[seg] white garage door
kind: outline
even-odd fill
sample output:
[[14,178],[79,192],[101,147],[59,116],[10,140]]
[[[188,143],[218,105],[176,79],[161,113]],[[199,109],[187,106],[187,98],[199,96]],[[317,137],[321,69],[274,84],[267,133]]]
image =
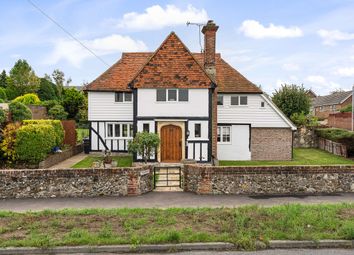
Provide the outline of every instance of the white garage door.
[[218,126],[219,140],[217,147],[218,160],[250,160],[251,158],[250,145],[249,147],[250,137],[250,125],[232,125],[230,126]]

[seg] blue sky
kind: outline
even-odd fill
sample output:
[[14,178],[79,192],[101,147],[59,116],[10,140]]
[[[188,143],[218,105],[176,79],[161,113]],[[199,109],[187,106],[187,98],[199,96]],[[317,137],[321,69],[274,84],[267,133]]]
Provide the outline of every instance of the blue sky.
[[[191,51],[199,51],[198,34],[198,27],[184,25],[187,21],[204,22],[211,18],[220,26],[217,36],[217,51],[221,53],[224,59],[257,85],[261,85],[266,92],[270,93],[282,83],[291,83],[302,84],[322,95],[337,89],[350,89],[354,83],[354,28],[353,24],[354,0],[242,0],[217,1],[207,0],[136,1],[120,0],[71,0],[55,1],[31,0],[98,55],[110,65],[119,59],[122,51],[154,51],[171,31],[175,31]],[[66,75],[72,78],[74,85],[80,85],[83,81],[90,82],[108,67],[72,39],[25,0],[0,0],[1,13],[0,18],[0,69],[9,70],[18,58],[24,58],[30,63],[39,77],[59,67]]]

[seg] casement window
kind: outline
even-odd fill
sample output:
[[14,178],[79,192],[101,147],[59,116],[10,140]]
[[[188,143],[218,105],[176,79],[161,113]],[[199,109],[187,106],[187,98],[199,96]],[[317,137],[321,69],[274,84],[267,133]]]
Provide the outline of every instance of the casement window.
[[196,138],[200,138],[201,136],[201,125],[200,123],[196,123],[194,126],[194,137]]
[[231,143],[231,126],[219,126],[217,129],[217,142],[220,143]]
[[129,138],[133,137],[133,125],[128,123],[107,123],[106,130],[106,137],[109,138]]
[[159,102],[178,102],[176,101],[183,102],[188,102],[189,98],[189,90],[187,89],[157,89],[156,92],[156,101]]
[[149,132],[150,131],[150,127],[149,123],[144,123],[143,126],[143,132]]
[[126,92],[116,92],[115,95],[115,102],[131,102],[132,100],[132,93]]
[[240,105],[246,105],[248,104],[248,100],[247,96],[231,96],[231,105],[237,106]]
[[222,95],[218,95],[217,98],[217,105],[223,105],[223,96]]

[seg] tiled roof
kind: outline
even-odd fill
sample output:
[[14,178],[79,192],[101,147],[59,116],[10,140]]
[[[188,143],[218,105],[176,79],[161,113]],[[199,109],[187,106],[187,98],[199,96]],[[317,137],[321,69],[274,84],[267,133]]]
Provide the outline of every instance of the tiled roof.
[[[129,85],[131,81],[135,88],[144,87],[176,87],[197,88],[210,87],[211,83],[211,79],[205,72],[203,68],[204,62],[204,55],[201,53],[190,53],[177,36],[172,32],[166,39],[155,53],[149,52],[123,53],[121,59],[95,80],[86,86],[85,90],[94,91],[130,91]],[[216,84],[220,93],[262,93],[262,91],[221,58],[220,54],[216,54]]]
[[333,105],[340,104],[345,100],[351,95],[352,91],[345,91],[341,92],[335,92],[329,95],[325,96],[317,96],[317,97],[313,99],[312,103],[313,107],[323,106],[328,105]]

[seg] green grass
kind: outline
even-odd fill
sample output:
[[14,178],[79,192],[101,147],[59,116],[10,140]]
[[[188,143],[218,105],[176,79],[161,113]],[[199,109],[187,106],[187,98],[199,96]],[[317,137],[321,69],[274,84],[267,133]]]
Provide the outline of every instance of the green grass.
[[[72,168],[88,168],[92,167],[93,162],[98,161],[102,161],[104,157],[100,156],[87,156],[87,157],[79,162],[72,166]],[[132,157],[130,156],[113,156],[112,159],[118,162],[118,167],[128,167],[132,166]]]
[[289,161],[220,161],[220,166],[253,166],[282,165],[331,165],[342,164],[353,165],[354,161],[338,156],[334,155],[322,150],[310,148],[294,148],[294,155],[293,160]]
[[176,208],[168,209],[95,209],[50,211],[18,213],[10,212],[0,212],[0,247],[31,247],[51,247],[55,246],[128,244],[132,245],[189,242],[215,242],[220,241],[231,242],[244,249],[254,249],[255,241],[284,240],[354,239],[354,204],[326,205],[295,205],[278,206],[269,208],[253,206],[234,208],[216,208],[180,209]]
[[76,129],[77,135],[77,141],[78,143],[82,143],[83,139],[83,138],[88,137],[89,137],[89,129],[82,129],[78,128]]

